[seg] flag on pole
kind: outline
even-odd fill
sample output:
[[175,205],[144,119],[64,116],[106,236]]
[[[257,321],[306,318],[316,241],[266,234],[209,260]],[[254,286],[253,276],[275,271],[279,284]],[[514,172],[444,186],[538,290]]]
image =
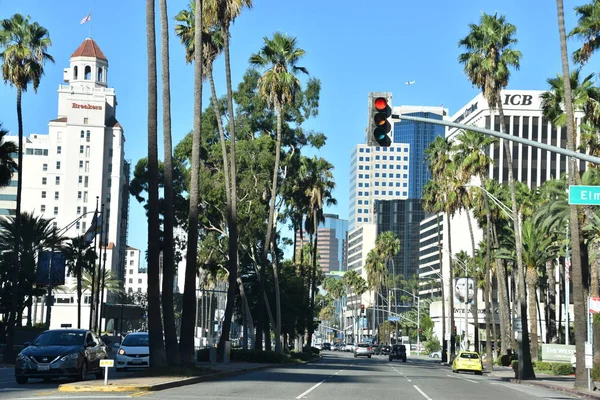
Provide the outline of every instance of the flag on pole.
[[568,282],[570,279],[570,268],[571,264],[570,259],[567,258],[565,261],[565,273],[566,281]]
[[85,24],[86,22],[91,20],[91,13],[90,13],[84,17],[80,22],[80,24]]
[[87,245],[88,245],[93,241],[95,236],[102,233],[102,214],[98,214],[97,211],[94,215],[92,222],[89,228],[86,232],[84,236],[84,239]]

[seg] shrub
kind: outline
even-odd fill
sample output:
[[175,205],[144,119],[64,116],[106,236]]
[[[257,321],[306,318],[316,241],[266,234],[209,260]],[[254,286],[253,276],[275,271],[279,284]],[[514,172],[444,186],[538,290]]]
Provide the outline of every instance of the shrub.
[[541,371],[551,371],[552,369],[552,364],[554,363],[548,362],[538,361],[534,363],[534,368]]
[[295,352],[293,350],[290,354],[291,358],[303,361],[307,361],[312,360],[315,356],[316,355],[312,353],[300,352]]
[[[516,358],[514,355],[510,355],[506,354],[499,357],[500,358],[496,361],[502,366],[510,366],[512,361],[517,359]],[[499,363],[498,361],[499,359]]]
[[554,362],[556,363],[551,363],[552,365],[552,373],[555,375],[569,375],[573,373],[573,369],[571,364],[569,363],[564,363]]
[[593,367],[591,371],[591,376],[594,381],[600,381],[600,364],[596,363]]
[[315,347],[311,347],[311,353],[314,354],[319,355],[320,353],[320,349],[319,349]]

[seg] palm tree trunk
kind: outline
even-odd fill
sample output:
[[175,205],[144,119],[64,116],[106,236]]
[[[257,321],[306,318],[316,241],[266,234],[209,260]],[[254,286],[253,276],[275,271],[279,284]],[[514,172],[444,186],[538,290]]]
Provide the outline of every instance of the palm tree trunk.
[[[574,312],[575,316],[574,323],[577,365],[584,366],[585,345],[587,330],[587,322],[585,317],[587,313],[584,296],[584,285],[582,277],[582,268],[579,229],[579,223],[576,205],[569,205],[569,225],[571,237],[571,244],[572,266],[571,274],[573,286]],[[557,12],[560,43],[565,101],[564,102],[567,119],[567,145],[569,150],[575,151],[575,140],[574,117],[571,88],[564,18],[563,0],[557,0]],[[576,368],[575,387],[583,388],[587,386],[585,368]],[[568,179],[569,185],[575,185],[576,164],[574,158],[568,158]]]
[[451,241],[452,243],[451,232],[451,216],[447,213],[448,237],[448,247],[449,269],[449,284],[450,316],[450,327],[451,331],[450,352],[450,358],[447,362],[452,362],[454,358],[455,354],[455,339],[454,330],[455,326],[454,315],[454,282],[453,263],[452,248]]
[[547,331],[546,339],[547,343],[555,343],[557,339],[556,318],[556,281],[555,277],[556,271],[556,264],[554,260],[550,260],[546,263],[546,267],[548,278],[548,288],[546,320],[546,333]]
[[214,79],[212,63],[206,67],[210,69],[207,73],[209,80],[211,92],[211,102],[213,106],[213,110],[215,113],[220,140],[223,160],[223,171],[225,186],[227,204],[228,210],[231,206],[230,176],[229,167],[229,162],[227,156],[227,151],[226,142],[222,120],[218,105],[218,99]]
[[[512,342],[510,324],[510,304],[506,276],[506,271],[504,263],[500,259],[496,258],[495,260],[496,266],[496,276],[498,288],[498,304],[500,323],[500,333],[501,347],[500,354],[503,355],[508,354],[508,350],[512,348]],[[495,224],[492,224],[492,238],[495,248],[499,248],[499,242],[497,234],[497,228]]]
[[[494,311],[490,299],[490,293],[492,289],[491,282],[491,216],[488,208],[486,208],[486,229],[485,233],[486,247],[485,270],[485,283],[484,290],[485,316],[486,346],[486,367],[489,371],[493,370],[494,360],[492,352],[492,336],[495,340],[495,331],[493,336],[492,334],[491,323],[491,313]],[[486,195],[483,199],[487,199]]]
[[276,316],[275,327],[275,353],[282,353],[281,338],[281,313],[280,290],[279,285],[278,264],[275,247],[276,245],[275,234],[272,240],[272,252],[273,258],[272,263],[273,275],[275,290]]
[[[514,173],[512,157],[512,142],[507,140],[503,140],[504,144],[505,156],[508,169],[508,180],[511,197],[512,214],[515,237],[517,264],[518,288],[518,293],[519,305],[518,310],[521,321],[522,328],[517,337],[519,349],[518,378],[522,380],[535,379],[535,375],[531,359],[529,337],[529,329],[527,321],[527,300],[525,282],[525,274],[522,256],[522,246],[520,217],[517,206]],[[501,131],[508,134],[509,132],[507,128],[501,100],[500,91],[498,91],[497,96],[498,111],[500,120]]]
[[[200,162],[202,99],[202,81],[203,51],[194,51],[194,94],[192,148],[192,153],[189,196],[190,201],[188,215],[188,233],[184,290],[183,297],[183,303],[179,350],[181,363],[185,365],[195,363],[194,352],[194,334],[196,307],[196,284],[198,229],[199,178]],[[202,49],[202,0],[196,0],[195,9],[194,45],[196,49]]]
[[309,330],[307,346],[310,349],[312,345],[312,336],[314,332],[314,314],[315,304],[316,282],[317,257],[318,237],[318,224],[317,211],[316,208],[313,212],[314,236],[313,246],[312,251],[313,252],[312,259],[312,264],[310,292],[310,310],[308,332]]
[[526,279],[526,283],[528,290],[528,308],[531,338],[531,356],[532,360],[537,361],[538,357],[538,343],[537,320],[538,322],[537,313],[536,294],[537,272],[536,268],[528,266],[526,270],[527,274]]
[[[590,297],[600,297],[599,277],[600,263],[600,257],[597,256],[591,259],[590,272]],[[592,325],[593,329],[593,343],[594,365],[600,365],[600,324],[596,319]],[[600,243],[592,240],[590,247],[589,254],[600,254]]]
[[[17,188],[16,214],[15,217],[15,238],[13,254],[16,267],[21,265],[19,252],[21,239],[21,209],[23,170],[22,166],[23,162],[23,132],[22,109],[22,89],[17,85],[17,96],[16,100],[18,124],[18,160],[17,171],[18,175]],[[17,305],[19,302],[18,285],[19,273],[19,268],[12,268],[11,281],[12,279],[11,291],[12,299],[10,309],[10,317],[7,324],[7,336],[5,354],[5,359],[14,359],[13,351],[15,330],[14,329],[17,323]]]
[[76,266],[77,294],[77,329],[81,329],[81,310],[82,288],[82,268],[81,264]]
[[225,347],[225,341],[229,340],[230,331],[234,308],[235,297],[237,290],[238,248],[237,203],[236,151],[235,149],[236,143],[235,124],[233,102],[233,96],[231,80],[230,55],[230,35],[228,22],[226,23],[223,30],[224,36],[224,46],[228,110],[229,118],[230,147],[231,177],[231,207],[228,227],[229,231],[228,249],[229,257],[227,301],[219,344],[219,351],[218,359],[223,359]]
[[168,365],[175,365],[180,363],[178,348],[173,299],[173,291],[175,270],[174,261],[174,236],[173,231],[174,225],[173,204],[173,172],[171,126],[171,108],[170,87],[168,19],[167,4],[166,0],[160,0],[161,40],[161,63],[163,122],[164,160],[164,230],[163,257],[162,305],[164,324],[165,347]]
[[[479,325],[478,302],[478,276],[477,269],[475,263],[473,263],[472,277],[474,285],[474,295],[473,302],[471,306],[471,312],[473,316],[474,334],[475,351],[479,353],[480,352],[479,339]],[[470,236],[471,240],[472,250],[472,256],[475,260],[476,252],[475,241],[473,231],[471,218],[469,209],[466,212]],[[468,338],[468,327],[465,333]],[[468,314],[466,317],[468,321]]]
[[160,305],[159,272],[159,248],[160,244],[158,196],[158,163],[157,130],[157,83],[155,29],[155,11],[154,0],[146,0],[146,22],[148,69],[148,313],[150,362],[152,367],[159,367],[165,365],[165,354],[163,340],[163,334]]
[[[445,291],[444,289],[445,285],[443,279],[441,279],[441,286],[442,308],[442,337],[441,341],[442,345],[441,360],[443,362],[447,362],[448,353],[447,352],[447,347],[443,346],[446,342],[446,310]],[[437,235],[438,251],[438,255],[440,266],[443,264],[443,253],[441,245],[441,220],[443,220],[443,214],[440,218],[440,214],[439,212],[436,218],[437,224]],[[440,274],[442,270],[440,267]]]

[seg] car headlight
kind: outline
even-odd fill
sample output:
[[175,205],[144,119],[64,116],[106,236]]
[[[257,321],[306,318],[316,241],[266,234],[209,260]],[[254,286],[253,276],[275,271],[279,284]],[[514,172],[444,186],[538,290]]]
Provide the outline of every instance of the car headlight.
[[63,361],[78,359],[79,355],[78,353],[73,353],[66,355],[61,358],[60,360]]
[[28,358],[25,354],[19,353],[17,357],[16,358],[17,361],[28,361],[28,362],[30,361],[29,356]]
[[125,349],[124,351],[121,347],[121,349],[119,349],[118,354],[122,355],[126,355]]

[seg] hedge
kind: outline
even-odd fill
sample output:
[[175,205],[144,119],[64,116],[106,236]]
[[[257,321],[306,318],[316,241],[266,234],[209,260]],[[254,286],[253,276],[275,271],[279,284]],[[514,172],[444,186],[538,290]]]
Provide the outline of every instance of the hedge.
[[[280,354],[273,351],[250,350],[236,349],[231,349],[230,358],[231,356],[231,361],[238,362],[263,363],[270,363],[279,364],[292,362],[295,360],[300,360],[305,361],[312,360],[315,356],[315,352],[308,353],[304,352],[299,353],[295,352],[291,352],[290,354]],[[196,360],[200,362],[209,362],[209,349],[199,349],[196,354]]]
[[[548,362],[538,361],[532,363],[535,370],[542,371],[546,371],[552,374],[557,376],[561,376],[573,374],[573,369],[571,363],[559,362]],[[515,371],[518,367],[518,360],[513,360],[511,364],[512,367]]]

